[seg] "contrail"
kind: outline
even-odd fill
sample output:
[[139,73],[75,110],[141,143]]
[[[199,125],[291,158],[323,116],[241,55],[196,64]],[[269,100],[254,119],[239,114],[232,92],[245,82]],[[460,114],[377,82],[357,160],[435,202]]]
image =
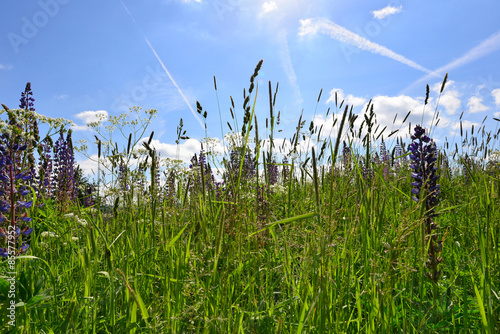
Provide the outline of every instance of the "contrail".
[[364,50],[390,58],[418,70],[428,73],[432,75],[433,72],[383,46],[376,43],[372,42],[365,38],[327,19],[323,18],[318,18],[314,19],[310,18],[304,20],[300,20],[301,28],[300,26],[298,35],[301,36],[311,34],[321,33],[326,34],[335,39],[341,42],[349,44],[358,48]]
[[[470,62],[474,61],[483,57],[499,49],[500,49],[500,31],[497,31],[489,37],[471,49],[459,58],[436,70],[432,72],[442,77],[443,77],[445,73],[451,70],[462,66]],[[428,74],[419,79],[411,84],[403,90],[403,93],[426,81],[430,78],[431,74]]]
[[202,128],[205,129],[205,127],[203,123],[196,113],[186,97],[183,93],[178,85],[167,69],[163,62],[146,36],[145,34],[122,0],[120,0],[123,6],[142,34],[146,42],[151,50],[171,81],[178,91],[191,111],[193,115],[197,120]]
[[278,40],[280,48],[279,47],[279,52],[282,64],[284,70],[289,82],[295,91],[295,94],[297,98],[297,102],[300,106],[303,102],[303,98],[302,98],[299,85],[297,83],[297,77],[292,64],[288,43],[286,33],[284,29],[278,33]]

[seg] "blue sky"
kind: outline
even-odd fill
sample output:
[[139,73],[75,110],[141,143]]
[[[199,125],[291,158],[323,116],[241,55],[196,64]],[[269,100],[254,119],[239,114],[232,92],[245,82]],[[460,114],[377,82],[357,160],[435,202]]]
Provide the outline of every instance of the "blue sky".
[[[207,114],[208,137],[221,137],[218,108],[212,77],[217,77],[218,92],[225,133],[229,119],[230,95],[234,98],[240,125],[242,117],[242,89],[249,86],[249,79],[259,59],[265,60],[258,78],[259,90],[256,113],[262,128],[269,111],[267,84],[279,82],[276,106],[282,117],[280,136],[291,138],[302,109],[308,122],[314,117],[315,124],[329,123],[324,115],[329,106],[335,109],[331,97],[335,90],[360,114],[369,100],[373,99],[379,123],[391,128],[396,112],[402,118],[410,109],[412,125],[421,122],[426,83],[431,87],[431,104],[426,108],[424,125],[430,121],[444,74],[449,71],[448,84],[440,100],[441,121],[435,132],[437,142],[456,137],[461,113],[464,127],[479,126],[486,115],[486,128],[496,132],[499,123],[492,118],[500,118],[500,43],[500,1],[402,1],[190,0],[101,1],[42,0],[38,1],[9,1],[1,4],[0,19],[0,102],[14,109],[26,84],[30,80],[34,93],[36,111],[47,116],[67,118],[75,122],[74,140],[87,139],[94,155],[93,134],[85,125],[98,112],[116,116],[135,105],[158,110],[158,116],[150,127],[155,133],[155,144],[164,157],[175,157],[176,126],[182,116],[188,136],[193,138],[182,150],[184,159],[196,151],[205,133],[193,113],[199,100]],[[315,105],[321,88],[323,92],[320,103]]]

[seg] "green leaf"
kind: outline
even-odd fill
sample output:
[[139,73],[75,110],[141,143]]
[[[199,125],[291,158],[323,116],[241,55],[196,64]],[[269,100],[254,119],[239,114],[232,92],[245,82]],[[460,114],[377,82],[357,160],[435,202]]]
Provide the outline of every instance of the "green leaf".
[[488,324],[485,311],[483,302],[479,291],[476,285],[475,286],[474,278],[471,271],[471,275],[472,283],[473,284],[476,297],[478,304],[482,322],[485,329],[487,332],[488,326]]
[[299,215],[281,220],[272,223],[266,224],[268,225],[264,228],[249,235],[247,236],[249,237],[271,228],[279,224],[284,224],[293,222],[304,219],[313,218],[319,215],[316,213],[309,213],[307,214]]

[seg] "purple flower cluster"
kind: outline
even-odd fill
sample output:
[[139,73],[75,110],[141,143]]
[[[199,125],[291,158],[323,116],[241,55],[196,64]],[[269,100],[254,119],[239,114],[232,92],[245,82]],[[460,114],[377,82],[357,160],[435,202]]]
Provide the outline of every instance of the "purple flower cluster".
[[351,150],[349,146],[348,147],[344,141],[343,143],[343,165],[345,172],[349,172],[351,169],[351,161],[352,159],[351,154]]
[[[230,159],[227,170],[228,173],[231,173],[232,177],[236,179],[238,176],[241,160],[241,155],[239,150],[231,150],[230,155]],[[255,174],[255,165],[251,153],[246,153],[244,159],[243,163],[241,179],[247,180],[252,178]]]
[[35,111],[34,104],[35,99],[32,97],[33,93],[31,90],[31,84],[29,81],[26,85],[25,91],[21,93],[22,96],[20,100],[20,108],[28,110]]
[[[29,246],[23,238],[29,236],[33,230],[25,224],[32,222],[25,211],[33,206],[33,201],[24,201],[21,199],[30,193],[29,189],[26,185],[31,178],[30,172],[23,171],[20,167],[21,163],[17,158],[27,147],[27,145],[18,145],[21,139],[19,135],[12,138],[3,133],[0,137],[0,244],[0,254],[3,258],[26,253]],[[16,253],[11,253],[13,248]]]
[[389,178],[390,168],[389,164],[390,158],[387,151],[386,146],[384,141],[382,139],[382,142],[380,146],[380,152],[381,162],[383,165],[383,175],[385,180],[387,181]]
[[199,175],[197,172],[197,178],[194,183],[194,187],[195,187],[201,190],[203,186],[202,185],[202,180],[204,180],[204,185],[205,189],[210,189],[214,183],[214,177],[209,163],[207,163],[205,153],[203,147],[202,147],[198,156],[195,154],[191,160],[191,164],[188,168],[193,169],[196,167],[199,168]]
[[399,143],[397,143],[394,150],[394,162],[393,164],[395,172],[398,173],[401,167],[405,162],[406,157],[403,157],[404,153],[404,151],[402,147]]
[[95,204],[92,199],[94,188],[93,186],[88,186],[85,191],[85,195],[83,199],[83,206],[86,208],[93,206]]
[[463,160],[463,168],[462,166],[463,171],[464,181],[465,185],[469,185],[471,179],[469,171],[472,167],[472,161],[468,154],[465,154],[465,158]]
[[425,130],[421,126],[417,125],[411,138],[414,141],[408,146],[411,152],[410,157],[413,163],[410,167],[413,170],[412,175],[413,180],[412,185],[413,200],[419,203],[424,200],[425,210],[425,244],[429,246],[427,250],[428,256],[426,267],[431,271],[426,273],[426,276],[436,284],[443,272],[437,268],[442,261],[441,253],[442,249],[442,241],[438,239],[438,228],[433,219],[437,216],[435,209],[439,202],[438,197],[440,190],[440,185],[436,183],[438,179],[436,163],[437,159],[436,144],[425,134]]
[[176,182],[175,184],[176,178],[177,173],[173,170],[169,172],[171,173],[165,174],[167,179],[166,182],[166,189],[165,191],[167,200],[172,200],[176,195]]
[[413,141],[409,146],[409,150],[411,151],[410,158],[413,163],[410,167],[413,171],[412,174],[413,182],[411,183],[414,187],[412,190],[413,195],[412,197],[414,201],[419,202],[423,194],[425,194],[426,206],[428,216],[435,217],[434,209],[438,203],[438,197],[440,190],[440,185],[436,183],[440,176],[437,174],[436,159],[436,144],[425,134],[425,130],[421,126],[417,125],[414,130],[416,132],[410,137]]
[[118,181],[121,191],[125,192],[129,190],[130,190],[130,185],[128,184],[127,175],[127,165],[126,167],[125,163],[121,162],[119,165],[118,170],[119,168],[118,175]]
[[71,202],[75,202],[77,198],[77,182],[76,182],[74,169],[75,163],[74,153],[71,138],[71,129],[68,133],[65,140],[61,129],[60,137],[55,144],[54,169],[55,193],[56,201],[61,205],[63,210]]
[[268,163],[267,168],[267,173],[269,185],[273,185],[277,183],[278,181],[278,173],[279,175],[278,168],[278,164],[277,166],[276,161],[274,158]]
[[287,157],[284,157],[283,162],[282,160],[283,166],[282,174],[283,176],[283,181],[285,181],[289,180],[290,174],[290,169],[288,165],[288,161]]
[[[33,149],[37,146],[39,139],[39,133],[37,120],[31,115],[26,123],[27,124],[17,124],[18,128],[23,128],[26,133],[32,134],[34,138],[29,140],[24,139],[23,142],[27,144],[27,150],[25,151],[25,155],[27,164],[26,168],[29,172],[32,177],[29,181],[29,185],[33,187],[38,194],[39,192],[38,185],[36,181],[37,175],[35,165],[36,165],[35,160],[33,153]],[[33,93],[31,89],[31,84],[32,83],[28,82],[25,87],[25,91],[21,93],[21,96],[19,108],[34,112],[35,111]]]

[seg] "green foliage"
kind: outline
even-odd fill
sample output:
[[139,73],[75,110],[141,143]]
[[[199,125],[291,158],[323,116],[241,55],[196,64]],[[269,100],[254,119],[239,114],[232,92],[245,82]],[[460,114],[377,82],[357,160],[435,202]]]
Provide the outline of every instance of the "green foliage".
[[[477,332],[496,333],[500,331],[500,254],[498,249],[500,230],[500,171],[489,164],[475,163],[468,186],[460,173],[445,174],[448,165],[440,162],[441,203],[437,210],[443,246],[441,268],[444,274],[435,284],[425,277],[426,248],[422,243],[422,217],[419,206],[411,200],[410,170],[400,155],[384,163],[372,163],[376,138],[383,133],[374,127],[375,113],[367,108],[364,127],[369,132],[354,129],[355,116],[340,104],[337,114],[336,140],[320,150],[319,131],[313,124],[307,135],[318,134],[318,145],[313,154],[306,150],[301,160],[297,150],[309,144],[300,142],[302,118],[297,129],[297,138],[283,148],[268,146],[266,152],[257,152],[256,166],[280,154],[291,161],[279,165],[282,175],[274,186],[267,181],[265,164],[261,164],[261,175],[242,182],[243,159],[238,160],[237,172],[220,188],[213,186],[191,191],[196,172],[175,174],[174,201],[165,187],[144,189],[119,187],[116,183],[109,186],[114,192],[113,205],[87,208],[74,207],[70,214],[60,215],[51,201],[33,214],[34,233],[29,255],[17,260],[16,321],[19,330],[34,333],[245,333],[458,333]],[[154,149],[150,146],[140,153],[135,146],[147,129],[140,126],[140,136],[133,137],[129,149],[118,150],[111,140],[101,137],[104,148],[101,163],[103,170],[113,170],[121,162],[128,166],[131,179],[141,172],[149,179]],[[245,134],[233,142],[242,158],[250,148],[250,128],[257,125],[249,99],[245,94],[244,115]],[[0,307],[4,321],[7,266],[5,260],[0,267]],[[337,151],[342,140],[349,144],[351,168],[341,169]],[[109,134],[127,122],[126,116],[110,119]],[[132,169],[129,164],[135,153],[141,165]],[[364,137],[365,146],[357,148],[354,139]],[[174,169],[180,168],[175,161],[161,163]],[[264,148],[264,142],[255,135],[255,146]],[[7,332],[7,323],[1,322],[0,331]]]

